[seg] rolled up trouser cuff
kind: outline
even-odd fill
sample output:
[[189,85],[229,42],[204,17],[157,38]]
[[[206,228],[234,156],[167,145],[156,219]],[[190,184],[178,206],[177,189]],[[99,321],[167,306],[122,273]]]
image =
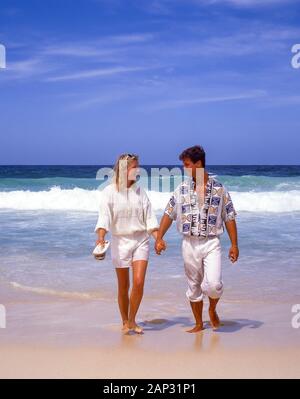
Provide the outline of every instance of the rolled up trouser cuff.
[[202,292],[209,297],[213,299],[217,299],[221,297],[223,293],[223,282],[219,282],[211,282],[207,284],[202,284]]
[[199,294],[201,295],[196,296],[188,289],[186,292],[186,296],[189,301],[192,302],[199,302],[203,301],[204,297],[204,293]]

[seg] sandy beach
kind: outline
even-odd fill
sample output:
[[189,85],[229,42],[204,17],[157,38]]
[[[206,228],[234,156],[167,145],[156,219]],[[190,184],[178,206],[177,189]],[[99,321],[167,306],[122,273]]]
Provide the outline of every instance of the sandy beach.
[[171,378],[177,379],[182,378],[208,379],[217,378],[299,378],[299,349],[280,350],[274,351],[261,348],[254,350],[238,350],[228,351],[212,349],[206,353],[199,350],[184,352],[179,350],[166,354],[161,352],[133,349],[129,341],[126,348],[94,348],[90,347],[61,349],[56,347],[0,347],[1,363],[0,370],[1,378],[92,378],[110,379]]
[[145,331],[144,335],[125,335],[121,333],[117,305],[114,301],[70,301],[63,298],[58,300],[51,297],[25,293],[18,293],[18,297],[7,306],[7,329],[0,329],[0,353],[1,359],[0,378],[200,378],[300,378],[300,351],[299,347],[300,331],[291,327],[291,316],[289,306],[280,304],[275,305],[261,304],[258,309],[248,304],[233,304],[224,302],[220,307],[220,314],[223,324],[219,331],[215,332],[210,328],[205,309],[205,331],[193,335],[185,332],[193,323],[187,302],[185,311],[173,309],[154,309],[151,303],[151,299],[146,297],[141,309],[139,320]]

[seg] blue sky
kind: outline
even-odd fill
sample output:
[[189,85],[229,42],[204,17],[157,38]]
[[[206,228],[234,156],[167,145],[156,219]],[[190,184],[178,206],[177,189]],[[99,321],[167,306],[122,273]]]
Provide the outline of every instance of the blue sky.
[[7,69],[0,69],[0,164],[111,164],[120,152],[137,152],[145,164],[173,164],[178,162],[178,153],[187,146],[198,144],[205,146],[208,164],[299,164],[300,136],[300,69],[291,68],[292,46],[300,42],[299,3],[295,0],[39,0],[14,1],[0,0],[0,42],[7,47]]

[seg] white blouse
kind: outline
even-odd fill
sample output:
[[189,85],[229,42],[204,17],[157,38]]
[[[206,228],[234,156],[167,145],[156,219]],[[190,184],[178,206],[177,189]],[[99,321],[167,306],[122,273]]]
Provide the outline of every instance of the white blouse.
[[145,191],[140,187],[134,185],[128,189],[123,190],[119,192],[114,184],[109,184],[101,193],[99,212],[98,220],[95,229],[95,233],[100,227],[110,232],[114,235],[128,235],[137,232],[147,231],[150,234],[159,227],[156,216],[152,208],[151,203]]

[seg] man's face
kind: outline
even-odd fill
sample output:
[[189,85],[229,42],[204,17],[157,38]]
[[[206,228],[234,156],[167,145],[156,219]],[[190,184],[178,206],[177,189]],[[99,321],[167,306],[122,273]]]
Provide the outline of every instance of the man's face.
[[183,165],[186,170],[187,168],[187,173],[194,179],[196,179],[197,173],[197,169],[200,170],[198,169],[202,168],[202,163],[200,160],[195,163],[194,164],[190,158],[185,158],[183,161]]

